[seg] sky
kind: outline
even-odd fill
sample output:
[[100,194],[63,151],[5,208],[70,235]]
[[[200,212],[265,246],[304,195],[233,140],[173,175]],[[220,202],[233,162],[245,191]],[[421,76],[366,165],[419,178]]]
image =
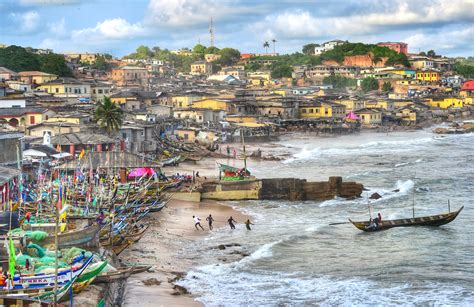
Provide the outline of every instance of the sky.
[[432,49],[438,54],[449,56],[474,56],[474,0],[253,0],[0,0],[0,44],[27,46],[52,49],[56,52],[90,52],[109,53],[119,57],[133,52],[139,45],[156,46],[173,50],[185,47],[192,47],[198,43],[208,46],[210,42],[209,25],[212,16],[214,22],[215,44],[218,48],[229,47],[238,49],[243,53],[264,53],[263,42],[275,39],[276,52],[281,53],[301,52],[302,46],[309,43],[320,43],[334,39],[348,40],[352,42],[376,43],[383,41],[402,41],[408,43],[409,52],[415,53]]

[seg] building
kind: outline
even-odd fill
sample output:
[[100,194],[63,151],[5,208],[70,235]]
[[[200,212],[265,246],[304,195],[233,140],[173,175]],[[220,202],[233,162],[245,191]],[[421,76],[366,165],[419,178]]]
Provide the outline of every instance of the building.
[[345,105],[340,104],[329,101],[314,100],[306,102],[299,104],[299,117],[304,119],[305,118],[309,119],[313,118],[339,118],[341,119],[345,117],[346,113],[346,109]]
[[401,122],[410,123],[417,123],[417,117],[418,111],[411,105],[409,106],[407,106],[397,109],[395,114],[397,115],[395,116],[399,118],[403,121]]
[[54,112],[49,111],[45,108],[41,107],[27,107],[21,108],[4,108],[0,109],[0,118],[7,122],[10,126],[15,127],[25,128],[42,122],[49,116],[54,114]]
[[58,76],[54,74],[51,74],[38,71],[24,71],[18,73],[21,81],[22,81],[28,84],[34,85],[38,85],[52,81],[58,78]]
[[319,46],[315,47],[314,52],[315,55],[320,55],[325,52],[333,49],[337,46],[345,43],[348,41],[337,40],[333,40],[324,43]]
[[10,99],[6,98],[2,98],[1,100],[0,98],[0,108],[25,108],[26,106],[26,100],[23,98]]
[[86,82],[81,81],[73,78],[66,78],[66,77],[49,81],[44,83],[37,87],[38,91],[43,91],[57,97],[70,98],[77,99],[83,102],[90,102],[91,94],[91,84]]
[[377,44],[377,45],[381,47],[387,47],[397,52],[398,53],[402,53],[406,55],[408,54],[408,44],[401,42],[381,42]]
[[96,133],[77,132],[79,133],[63,133],[56,135],[51,138],[51,143],[55,149],[59,147],[63,152],[68,152],[73,155],[82,151],[82,150],[102,152],[103,151],[110,151],[114,150],[115,146],[115,140],[105,135]]
[[440,72],[432,70],[422,70],[416,72],[416,79],[421,81],[428,82],[437,82],[441,81],[441,76]]
[[194,75],[208,75],[212,74],[212,64],[208,62],[204,61],[196,61],[191,64],[191,69],[190,73]]
[[354,111],[355,114],[359,116],[363,125],[370,125],[368,126],[376,125],[380,125],[382,122],[382,111],[379,109],[373,108],[367,109],[369,108],[365,108],[358,110]]
[[201,99],[203,100],[198,100],[193,102],[192,105],[193,108],[202,108],[216,110],[221,110],[230,113],[232,108],[232,105],[230,100],[218,99]]
[[124,66],[118,68],[112,69],[110,73],[110,77],[113,83],[120,87],[125,86],[144,85],[148,84],[149,80],[149,71],[145,68],[133,66]]
[[22,158],[17,155],[19,154],[21,155],[22,144],[21,139],[23,137],[23,133],[2,128],[0,131],[0,166],[16,166],[19,158]]
[[195,140],[198,133],[198,130],[194,128],[180,128],[174,130],[174,136],[175,134],[178,138],[187,142],[192,142],[193,144]]
[[241,80],[245,80],[246,78],[246,73],[244,69],[231,67],[224,67],[217,73],[220,75],[228,75],[232,76],[237,79]]
[[254,71],[256,72],[251,72],[247,73],[248,82],[252,85],[255,86],[266,86],[270,84],[271,76],[271,72],[265,71]]
[[469,80],[464,82],[461,88],[460,95],[463,97],[473,97],[474,95],[474,80]]
[[19,74],[9,69],[4,67],[0,67],[0,82],[2,81],[11,80],[15,80],[19,79]]
[[84,63],[93,64],[97,60],[98,54],[90,53],[65,53],[64,56],[67,61],[71,62],[80,63]]
[[112,89],[112,85],[108,83],[103,82],[99,82],[95,80],[92,82],[90,82],[91,90],[91,97],[92,101],[97,102],[98,102],[102,101],[105,97],[109,97],[111,94]]
[[190,107],[194,101],[210,98],[217,96],[216,94],[198,91],[185,91],[187,92],[183,92],[172,94],[171,97],[171,102],[173,107],[182,108]]
[[409,60],[410,63],[412,68],[416,70],[421,70],[426,69],[424,70],[429,70],[434,68],[434,63],[432,59],[425,57],[417,57],[419,58],[414,58]]
[[205,54],[204,57],[205,61],[208,62],[214,62],[220,59],[221,57],[221,55],[217,54]]
[[337,75],[349,78],[353,78],[358,75],[359,71],[357,67],[353,66],[326,65],[315,65],[310,67],[305,70],[305,74],[306,78],[312,79],[312,80],[321,82],[326,77],[333,75]]
[[463,108],[464,106],[464,100],[461,98],[454,97],[448,96],[427,96],[425,102],[428,105],[433,108],[439,108],[443,109],[454,108]]
[[177,108],[173,110],[173,117],[180,119],[186,119],[191,120],[197,123],[212,122],[217,122],[222,120],[226,117],[226,112],[222,110],[215,110],[204,108]]

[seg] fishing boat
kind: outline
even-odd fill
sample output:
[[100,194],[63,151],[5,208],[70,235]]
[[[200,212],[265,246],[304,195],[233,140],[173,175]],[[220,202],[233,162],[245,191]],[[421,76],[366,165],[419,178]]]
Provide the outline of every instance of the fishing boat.
[[368,232],[372,232],[384,230],[396,227],[421,226],[435,226],[435,227],[447,224],[454,220],[463,209],[465,207],[463,206],[456,211],[452,212],[429,216],[409,218],[404,219],[384,220],[378,223],[378,226],[373,224],[371,221],[363,221],[357,222],[350,219],[349,220],[355,227],[363,231]]
[[[101,226],[97,224],[78,230],[69,231],[62,233],[58,233],[58,248],[77,247],[81,247],[86,245],[92,241],[97,235],[100,230]],[[46,248],[54,246],[55,242],[54,235],[50,235],[41,241],[36,241],[31,238],[28,238],[25,246],[30,242],[41,245]]]
[[[50,286],[54,286],[56,274],[35,274],[33,275],[15,275],[13,280],[14,282],[14,289],[33,288],[38,288]],[[86,269],[91,262],[94,256],[87,258],[86,260],[80,267],[62,271],[58,273],[57,277],[58,285],[63,285],[69,282],[74,278],[82,274]]]
[[181,156],[179,155],[174,157],[173,157],[163,160],[162,159],[161,166],[163,167],[170,166],[174,166],[178,165],[181,159]]

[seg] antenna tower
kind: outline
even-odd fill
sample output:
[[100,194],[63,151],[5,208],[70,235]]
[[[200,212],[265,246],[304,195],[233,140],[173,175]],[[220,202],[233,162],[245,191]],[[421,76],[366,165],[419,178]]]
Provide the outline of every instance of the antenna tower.
[[213,47],[214,47],[214,35],[213,22],[213,18],[211,17],[209,30],[210,36],[210,46]]

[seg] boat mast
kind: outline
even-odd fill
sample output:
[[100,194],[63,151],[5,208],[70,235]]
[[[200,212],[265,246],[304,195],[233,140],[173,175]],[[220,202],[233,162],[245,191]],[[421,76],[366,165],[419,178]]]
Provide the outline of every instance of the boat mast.
[[416,190],[415,186],[416,172],[415,173],[413,180],[414,184],[413,188],[413,192],[412,207],[412,213],[414,219],[415,217],[415,194]]
[[247,170],[246,153],[246,149],[245,145],[243,129],[241,127],[241,138],[243,147],[244,163],[244,167],[245,171]]
[[[59,216],[58,207],[61,201],[61,172],[59,168],[58,170],[58,202],[56,203],[55,210],[55,275],[54,280],[53,299],[53,303],[55,307],[57,306],[57,300],[58,280],[58,255],[59,257],[58,248],[58,240],[59,220]],[[61,122],[59,125],[59,142],[61,142]]]

